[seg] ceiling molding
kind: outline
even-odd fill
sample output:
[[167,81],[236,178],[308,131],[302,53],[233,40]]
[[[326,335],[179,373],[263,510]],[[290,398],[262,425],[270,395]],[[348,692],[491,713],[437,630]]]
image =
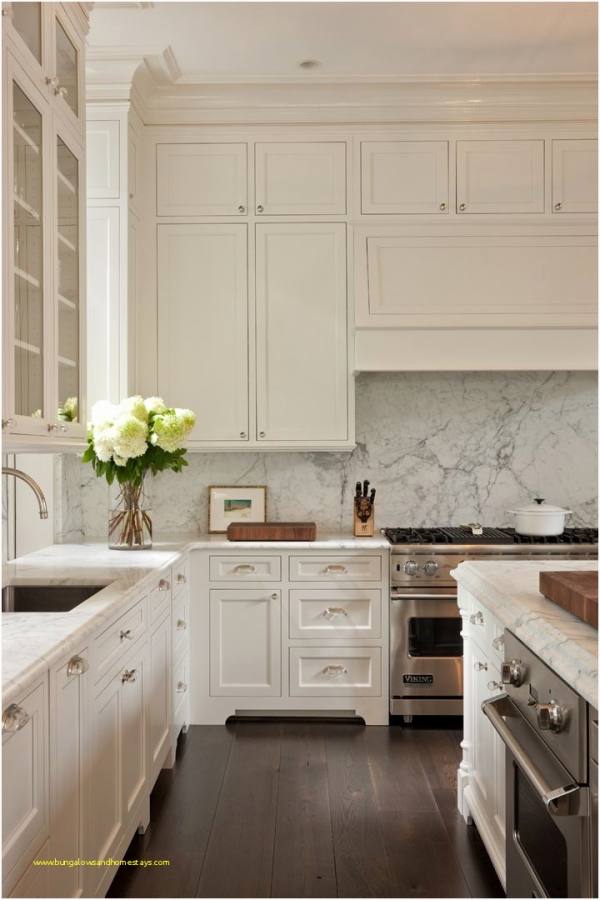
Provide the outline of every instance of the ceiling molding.
[[88,49],[86,60],[86,97],[89,102],[105,102],[126,100],[131,97],[133,83],[135,78],[137,89],[137,95],[144,106],[146,97],[151,95],[162,86],[173,84],[181,73],[174,54],[171,47],[154,46],[126,46],[121,48],[93,46]]

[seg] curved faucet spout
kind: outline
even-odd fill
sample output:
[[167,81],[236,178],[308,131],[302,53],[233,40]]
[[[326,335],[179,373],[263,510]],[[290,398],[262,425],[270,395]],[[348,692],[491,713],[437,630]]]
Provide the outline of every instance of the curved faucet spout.
[[2,475],[10,475],[23,481],[31,488],[35,495],[38,502],[39,512],[40,519],[48,519],[48,511],[45,496],[39,484],[30,476],[21,470],[11,467],[2,467]]

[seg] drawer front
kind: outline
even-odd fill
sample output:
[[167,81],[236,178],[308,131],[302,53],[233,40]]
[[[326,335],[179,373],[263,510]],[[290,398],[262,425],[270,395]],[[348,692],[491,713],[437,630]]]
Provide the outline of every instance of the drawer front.
[[146,610],[144,600],[140,600],[96,639],[94,646],[94,655],[96,660],[95,671],[95,683],[101,680],[119,659],[144,632],[146,628]]
[[186,590],[177,595],[173,600],[172,607],[173,658],[175,659],[188,644],[189,624],[189,594]]
[[338,588],[325,589],[291,589],[290,594],[290,628],[289,635],[291,639],[328,639],[335,638],[352,639],[379,638],[381,634],[381,591],[377,589],[366,589],[362,590]]
[[189,560],[187,556],[172,567],[172,594],[175,596],[187,587],[189,580]]
[[168,611],[170,610],[171,596],[171,580],[167,577],[162,577],[150,593],[149,598],[150,622],[154,623]]
[[381,558],[377,556],[344,556],[328,557],[291,556],[289,561],[290,569],[289,576],[291,581],[380,581],[382,576]]
[[309,647],[291,647],[289,651],[290,655],[290,696],[381,696],[381,649],[377,647],[360,648],[352,647]]
[[210,581],[217,581],[267,582],[281,580],[281,557],[277,556],[251,557],[235,556],[210,556]]

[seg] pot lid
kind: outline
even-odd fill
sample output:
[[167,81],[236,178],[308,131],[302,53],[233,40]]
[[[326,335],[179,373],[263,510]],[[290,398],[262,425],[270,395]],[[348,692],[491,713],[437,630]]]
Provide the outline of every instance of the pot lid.
[[534,500],[531,504],[508,511],[514,514],[545,515],[557,513],[568,514],[572,511],[561,507],[549,504],[542,498],[534,498]]

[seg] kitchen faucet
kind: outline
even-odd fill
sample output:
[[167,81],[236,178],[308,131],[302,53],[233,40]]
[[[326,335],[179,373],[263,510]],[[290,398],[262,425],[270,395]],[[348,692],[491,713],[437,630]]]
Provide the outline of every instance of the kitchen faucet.
[[11,475],[25,482],[33,491],[38,501],[39,513],[40,519],[48,519],[48,511],[45,496],[40,486],[31,476],[19,469],[2,466],[2,475]]

